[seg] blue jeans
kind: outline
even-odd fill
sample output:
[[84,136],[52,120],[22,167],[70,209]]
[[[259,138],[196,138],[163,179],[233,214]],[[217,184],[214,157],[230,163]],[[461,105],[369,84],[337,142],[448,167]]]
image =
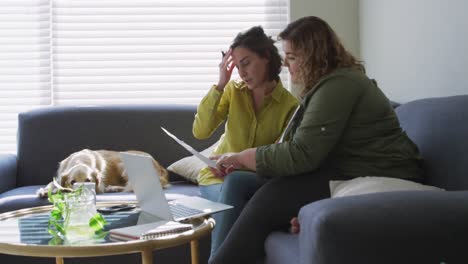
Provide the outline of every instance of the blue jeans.
[[225,239],[234,223],[239,216],[245,205],[257,190],[264,182],[264,180],[259,178],[254,172],[236,171],[226,175],[221,191],[218,202],[219,202],[234,206],[234,208],[226,211],[215,214],[213,218],[215,219],[216,223],[215,227],[212,233],[211,252],[210,259],[216,252]]
[[222,187],[223,184],[221,183],[217,184],[209,185],[199,185],[199,189],[202,197],[209,200],[216,202],[218,201]]
[[[199,189],[202,197],[209,200],[216,202],[218,202],[219,198],[222,188],[223,184],[221,182],[220,184],[206,185],[199,185]],[[211,255],[217,247],[214,246],[219,244],[221,243],[217,241],[217,236],[214,235],[218,229],[219,229],[217,224],[216,224],[211,234]],[[216,221],[214,222],[218,223],[218,219],[220,214],[222,214],[222,212],[214,214],[213,213],[212,218]]]

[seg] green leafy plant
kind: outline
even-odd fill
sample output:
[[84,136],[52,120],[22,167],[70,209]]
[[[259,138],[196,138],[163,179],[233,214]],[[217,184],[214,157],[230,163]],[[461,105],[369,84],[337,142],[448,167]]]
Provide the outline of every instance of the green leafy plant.
[[[57,184],[54,178],[54,184],[58,185],[60,188],[57,188],[57,192],[53,193],[49,189],[48,196],[48,200],[53,204],[53,208],[50,213],[48,224],[48,232],[53,236],[52,243],[56,243],[64,238],[65,238],[67,230],[66,229],[69,219],[70,211],[71,209],[69,205],[66,201],[71,199],[81,197],[83,190],[83,186],[81,186],[75,190],[67,188],[63,188]],[[104,226],[108,223],[100,213],[97,213],[89,219],[89,226],[94,230],[96,238],[103,238],[108,232],[103,232]]]

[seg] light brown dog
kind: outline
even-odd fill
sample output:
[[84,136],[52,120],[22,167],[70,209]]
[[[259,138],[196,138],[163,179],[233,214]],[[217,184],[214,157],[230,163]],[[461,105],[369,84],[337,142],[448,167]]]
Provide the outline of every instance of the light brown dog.
[[[85,149],[80,151],[73,153],[65,159],[61,161],[58,168],[56,181],[64,188],[72,188],[73,184],[77,182],[95,182],[96,186],[96,193],[113,192],[132,192],[133,188],[128,180],[128,176],[124,168],[123,163],[117,151],[103,150],[93,150]],[[168,173],[166,169],[160,165],[157,161],[153,159],[154,166],[160,176],[161,185],[165,188],[168,184]],[[57,187],[52,181],[44,188],[38,189],[37,194],[41,197],[48,197],[48,190],[56,191]],[[126,152],[143,155],[150,156],[150,154],[144,152],[131,150]]]

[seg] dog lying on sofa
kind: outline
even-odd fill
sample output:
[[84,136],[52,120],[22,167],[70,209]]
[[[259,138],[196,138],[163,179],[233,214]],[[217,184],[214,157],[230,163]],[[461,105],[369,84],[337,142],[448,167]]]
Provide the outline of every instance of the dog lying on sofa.
[[[38,197],[47,197],[50,189],[53,192],[60,188],[72,188],[73,184],[77,182],[96,182],[96,193],[115,192],[132,192],[133,188],[128,180],[128,176],[125,170],[118,151],[104,150],[95,150],[83,149],[83,150],[73,153],[59,163],[56,181],[60,186],[52,181],[44,188],[40,188],[37,192]],[[168,171],[153,158],[153,163],[155,168],[160,176],[161,185],[165,188],[168,184]],[[150,154],[139,151],[131,150],[126,152],[142,155],[151,156]]]

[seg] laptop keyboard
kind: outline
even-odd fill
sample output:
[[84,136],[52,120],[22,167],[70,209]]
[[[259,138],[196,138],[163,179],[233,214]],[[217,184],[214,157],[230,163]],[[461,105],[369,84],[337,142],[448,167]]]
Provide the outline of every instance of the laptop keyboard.
[[185,206],[181,204],[173,203],[169,203],[169,206],[174,218],[184,218],[203,213],[203,211]]

